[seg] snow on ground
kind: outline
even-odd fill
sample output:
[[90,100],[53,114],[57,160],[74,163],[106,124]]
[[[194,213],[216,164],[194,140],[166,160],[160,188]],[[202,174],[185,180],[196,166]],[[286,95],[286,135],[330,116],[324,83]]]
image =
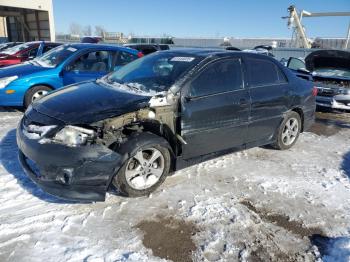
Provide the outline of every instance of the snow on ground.
[[[287,261],[350,261],[350,125],[345,125],[328,137],[311,133],[302,134],[299,141],[290,151],[280,151],[264,148],[255,148],[217,158],[176,172],[154,193],[148,197],[132,199],[109,194],[105,203],[81,204],[57,199],[43,192],[25,176],[18,162],[15,138],[15,128],[21,116],[20,112],[2,110],[0,114],[0,261],[167,261],[154,255],[165,246],[146,248],[143,242],[144,231],[138,226],[141,222],[153,220],[162,225],[163,218],[180,220],[195,226],[195,234],[188,236],[196,247],[192,255],[193,261],[252,261],[256,260]],[[156,238],[163,231],[154,229],[151,233]],[[176,249],[181,239],[173,242],[172,250]]]

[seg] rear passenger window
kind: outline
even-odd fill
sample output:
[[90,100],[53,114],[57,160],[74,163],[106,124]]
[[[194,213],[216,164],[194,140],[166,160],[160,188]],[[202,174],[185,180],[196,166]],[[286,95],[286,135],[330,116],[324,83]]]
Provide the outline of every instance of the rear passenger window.
[[284,74],[278,67],[276,64],[270,61],[261,59],[255,59],[249,58],[245,61],[247,62],[249,83],[250,87],[253,87],[269,85],[285,83],[287,82],[287,80]]
[[191,84],[190,95],[195,97],[198,96],[202,96],[231,91],[238,90],[243,88],[242,79],[242,75],[241,64],[239,59],[227,59],[215,62],[207,66],[200,74]]

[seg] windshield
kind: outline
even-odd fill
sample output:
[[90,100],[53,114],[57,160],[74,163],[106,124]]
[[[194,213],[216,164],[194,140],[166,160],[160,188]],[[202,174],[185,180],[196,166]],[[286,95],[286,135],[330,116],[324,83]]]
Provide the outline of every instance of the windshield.
[[53,68],[57,66],[67,59],[69,57],[75,52],[77,51],[77,49],[69,45],[63,45],[65,46],[61,46],[54,48],[43,55],[42,56],[35,59],[33,60],[36,62],[40,65],[44,67],[48,67]]
[[2,52],[4,54],[13,55],[20,51],[28,48],[32,46],[33,46],[33,44],[25,43],[23,44],[22,44],[9,48]]
[[173,52],[157,52],[134,61],[124,66],[101,80],[114,85],[119,87],[121,83],[132,89],[147,92],[160,92],[168,90],[183,74],[199,63],[200,57],[192,55]]

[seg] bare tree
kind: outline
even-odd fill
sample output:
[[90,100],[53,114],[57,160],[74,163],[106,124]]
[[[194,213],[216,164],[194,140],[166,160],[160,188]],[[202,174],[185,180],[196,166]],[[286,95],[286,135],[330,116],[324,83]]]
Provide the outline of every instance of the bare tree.
[[80,24],[76,23],[75,24],[74,22],[70,24],[70,28],[69,30],[70,34],[75,35],[81,35],[82,33],[82,28]]
[[91,36],[92,34],[92,29],[91,25],[88,25],[84,27],[83,31],[83,35],[86,36]]
[[103,26],[95,26],[95,35],[98,36],[103,36],[106,31]]

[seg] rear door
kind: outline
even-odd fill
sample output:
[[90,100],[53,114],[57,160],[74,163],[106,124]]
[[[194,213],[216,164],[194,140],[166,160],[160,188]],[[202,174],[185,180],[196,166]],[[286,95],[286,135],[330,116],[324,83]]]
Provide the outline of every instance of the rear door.
[[199,72],[192,82],[186,87],[187,91],[182,95],[181,102],[181,122],[182,136],[187,143],[183,148],[183,154],[184,158],[189,158],[239,146],[245,143],[250,106],[249,101],[250,100],[248,90],[244,88],[242,73],[241,58],[226,58],[211,63]]
[[244,58],[244,63],[246,66],[247,79],[251,100],[251,113],[248,130],[247,142],[269,141],[273,137],[283,118],[283,114],[289,109],[291,90],[288,83],[287,78],[281,69],[272,61],[266,58],[250,57]]

